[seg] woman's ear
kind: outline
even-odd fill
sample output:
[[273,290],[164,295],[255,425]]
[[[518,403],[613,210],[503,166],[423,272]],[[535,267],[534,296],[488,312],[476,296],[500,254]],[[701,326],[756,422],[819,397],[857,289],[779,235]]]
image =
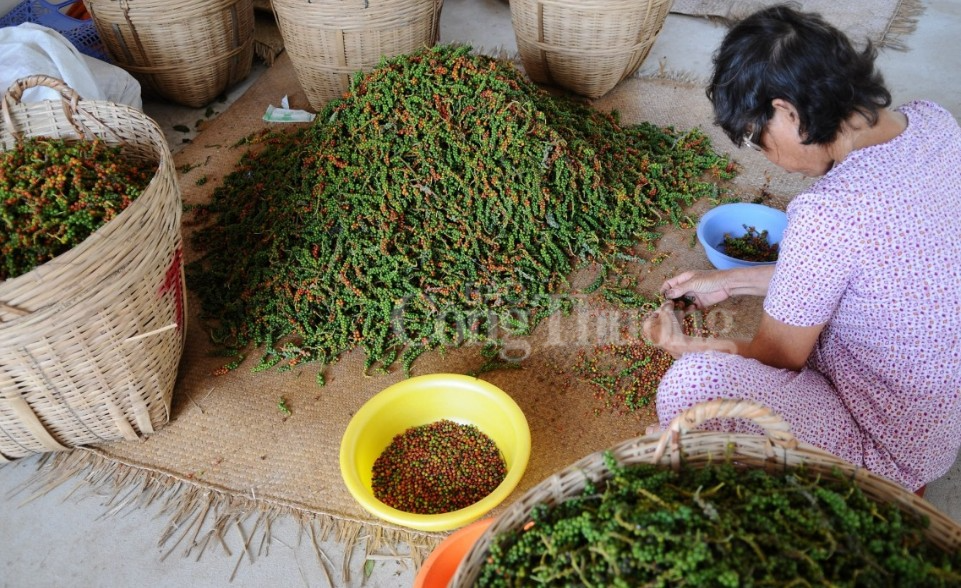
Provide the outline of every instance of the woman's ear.
[[795,106],[791,103],[783,99],[778,98],[771,101],[774,113],[772,120],[779,120],[789,128],[793,128],[798,138],[803,141],[807,133],[801,133],[800,124],[800,116]]
[[772,99],[772,106],[776,115],[779,111],[781,115],[786,117],[786,119],[797,125],[799,122],[799,115],[797,110],[793,104],[781,98]]

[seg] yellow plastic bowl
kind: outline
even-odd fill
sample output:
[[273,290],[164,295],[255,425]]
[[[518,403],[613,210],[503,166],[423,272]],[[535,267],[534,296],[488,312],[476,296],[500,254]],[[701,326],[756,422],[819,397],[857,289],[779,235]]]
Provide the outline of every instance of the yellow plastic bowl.
[[[343,479],[352,496],[370,513],[386,521],[418,530],[435,532],[455,529],[479,519],[504,500],[518,484],[527,466],[531,447],[529,426],[523,412],[512,398],[495,386],[477,378],[454,374],[436,374],[411,378],[388,387],[367,401],[349,422],[341,442],[340,466]],[[390,507],[376,498],[372,490],[372,470],[374,463],[395,437],[410,428],[426,425],[443,419],[475,426],[494,441],[504,456],[507,469],[506,477],[488,496],[467,507],[442,514],[414,514]]]

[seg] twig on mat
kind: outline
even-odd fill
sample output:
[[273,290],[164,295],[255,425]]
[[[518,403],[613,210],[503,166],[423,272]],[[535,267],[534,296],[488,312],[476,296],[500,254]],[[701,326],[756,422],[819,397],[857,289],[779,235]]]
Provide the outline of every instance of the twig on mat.
[[265,521],[265,531],[262,536],[260,544],[258,548],[258,556],[262,555],[265,556],[269,555],[269,548],[271,540],[272,531],[271,530],[271,525],[272,517],[268,515]]
[[239,568],[239,566],[243,559],[244,553],[242,552],[238,554],[236,562],[229,580],[230,584],[233,581]]
[[205,535],[203,540],[203,544],[199,546],[195,560],[195,562],[199,562],[201,557],[205,551],[209,542],[212,537],[216,535],[216,530],[211,528]]
[[240,519],[238,518],[235,523],[235,525],[241,537],[243,544],[243,548],[244,552],[248,555],[251,563],[254,563],[254,558],[252,553],[249,548],[250,540],[253,536],[253,532],[256,528],[256,524],[249,537],[245,534]]
[[200,410],[201,414],[205,414],[205,413],[201,405],[196,402],[192,397],[188,389],[188,387],[184,387],[184,391],[191,403],[197,407]]
[[308,525],[309,534],[320,564],[320,568],[328,584],[332,588],[334,586],[328,573],[324,561],[325,560],[332,565],[329,558],[326,554],[320,547],[318,543],[314,529],[313,524]]
[[213,391],[215,387],[211,387],[208,391],[207,393],[202,400],[202,402],[206,401],[206,400]]
[[[207,504],[202,513],[187,525],[180,537],[170,548],[167,552],[162,555],[160,561],[164,561],[177,547],[196,525],[197,528],[191,541],[195,540],[197,535],[202,527],[204,521],[210,508],[210,503]],[[161,544],[165,543],[167,538],[177,530],[181,525],[177,524],[166,534],[161,538]],[[186,551],[189,552],[189,546]]]
[[366,560],[381,561],[393,561],[408,560],[412,560],[412,556],[402,555],[371,554],[366,555]]

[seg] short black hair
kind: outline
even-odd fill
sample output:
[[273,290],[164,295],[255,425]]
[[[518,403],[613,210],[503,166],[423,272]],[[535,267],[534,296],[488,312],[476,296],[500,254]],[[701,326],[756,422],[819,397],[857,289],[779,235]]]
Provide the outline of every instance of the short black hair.
[[732,26],[713,57],[714,72],[706,93],[714,108],[715,121],[736,144],[740,145],[742,137],[750,130],[764,127],[773,115],[772,100],[779,98],[791,103],[798,111],[804,144],[829,144],[836,138],[843,122],[856,112],[862,113],[872,126],[876,123],[880,110],[891,104],[891,96],[874,64],[878,52],[869,40],[863,50],[857,50],[845,34],[825,21],[819,14],[801,12],[789,4],[781,4],[758,11]]

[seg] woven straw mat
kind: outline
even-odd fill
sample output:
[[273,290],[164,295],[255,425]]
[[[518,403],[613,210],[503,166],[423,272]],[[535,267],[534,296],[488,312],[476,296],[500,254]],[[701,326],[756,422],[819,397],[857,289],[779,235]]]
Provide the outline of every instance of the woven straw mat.
[[[355,537],[361,532],[389,541],[407,542],[416,553],[425,554],[443,537],[390,526],[370,516],[352,499],[342,482],[338,462],[339,443],[350,418],[374,393],[404,378],[400,370],[389,375],[363,376],[363,353],[351,353],[328,371],[326,387],[314,384],[316,366],[307,365],[298,371],[251,373],[256,357],[226,376],[210,375],[228,360],[215,356],[198,315],[199,302],[191,296],[186,347],[174,396],[171,423],[144,442],[123,442],[84,449],[58,458],[61,472],[95,471],[127,481],[178,489],[168,500],[179,500],[181,514],[206,515],[210,500],[324,521]],[[588,306],[552,324],[546,320],[528,340],[532,349],[521,369],[489,372],[481,377],[513,395],[529,420],[533,450],[525,477],[501,509],[543,479],[584,456],[640,434],[655,420],[651,411],[619,416],[606,409],[589,385],[575,381],[565,369],[579,351],[590,351],[597,339],[589,332],[600,306]],[[240,139],[265,126],[261,119],[267,105],[289,94],[291,108],[309,108],[286,53],[247,92],[175,157],[175,166],[199,165],[179,178],[186,203],[203,202],[235,166],[244,149],[231,147]],[[600,110],[619,109],[624,122],[647,120],[685,130],[698,125],[709,130],[720,150],[729,151],[731,143],[712,127],[709,106],[701,88],[670,80],[628,79],[595,106]],[[668,254],[663,264],[638,267],[642,291],[655,292],[662,280],[684,269],[710,267],[699,245],[692,246],[694,229],[671,229],[659,243],[659,252]],[[801,186],[796,178],[775,173],[755,152],[740,149],[737,154],[752,171],[741,176],[749,200],[763,184],[775,195],[794,194]],[[466,347],[444,355],[426,354],[414,364],[414,375],[443,372],[468,373],[483,364],[478,347]],[[759,301],[729,302],[736,333],[750,333],[756,326],[760,310]],[[189,248],[190,214],[185,215],[186,262],[197,256]],[[293,413],[287,418],[277,407],[282,396]],[[702,213],[710,204],[701,201],[691,212]],[[774,196],[768,202],[783,208],[783,196]],[[203,175],[209,180],[200,187],[196,182]]]

